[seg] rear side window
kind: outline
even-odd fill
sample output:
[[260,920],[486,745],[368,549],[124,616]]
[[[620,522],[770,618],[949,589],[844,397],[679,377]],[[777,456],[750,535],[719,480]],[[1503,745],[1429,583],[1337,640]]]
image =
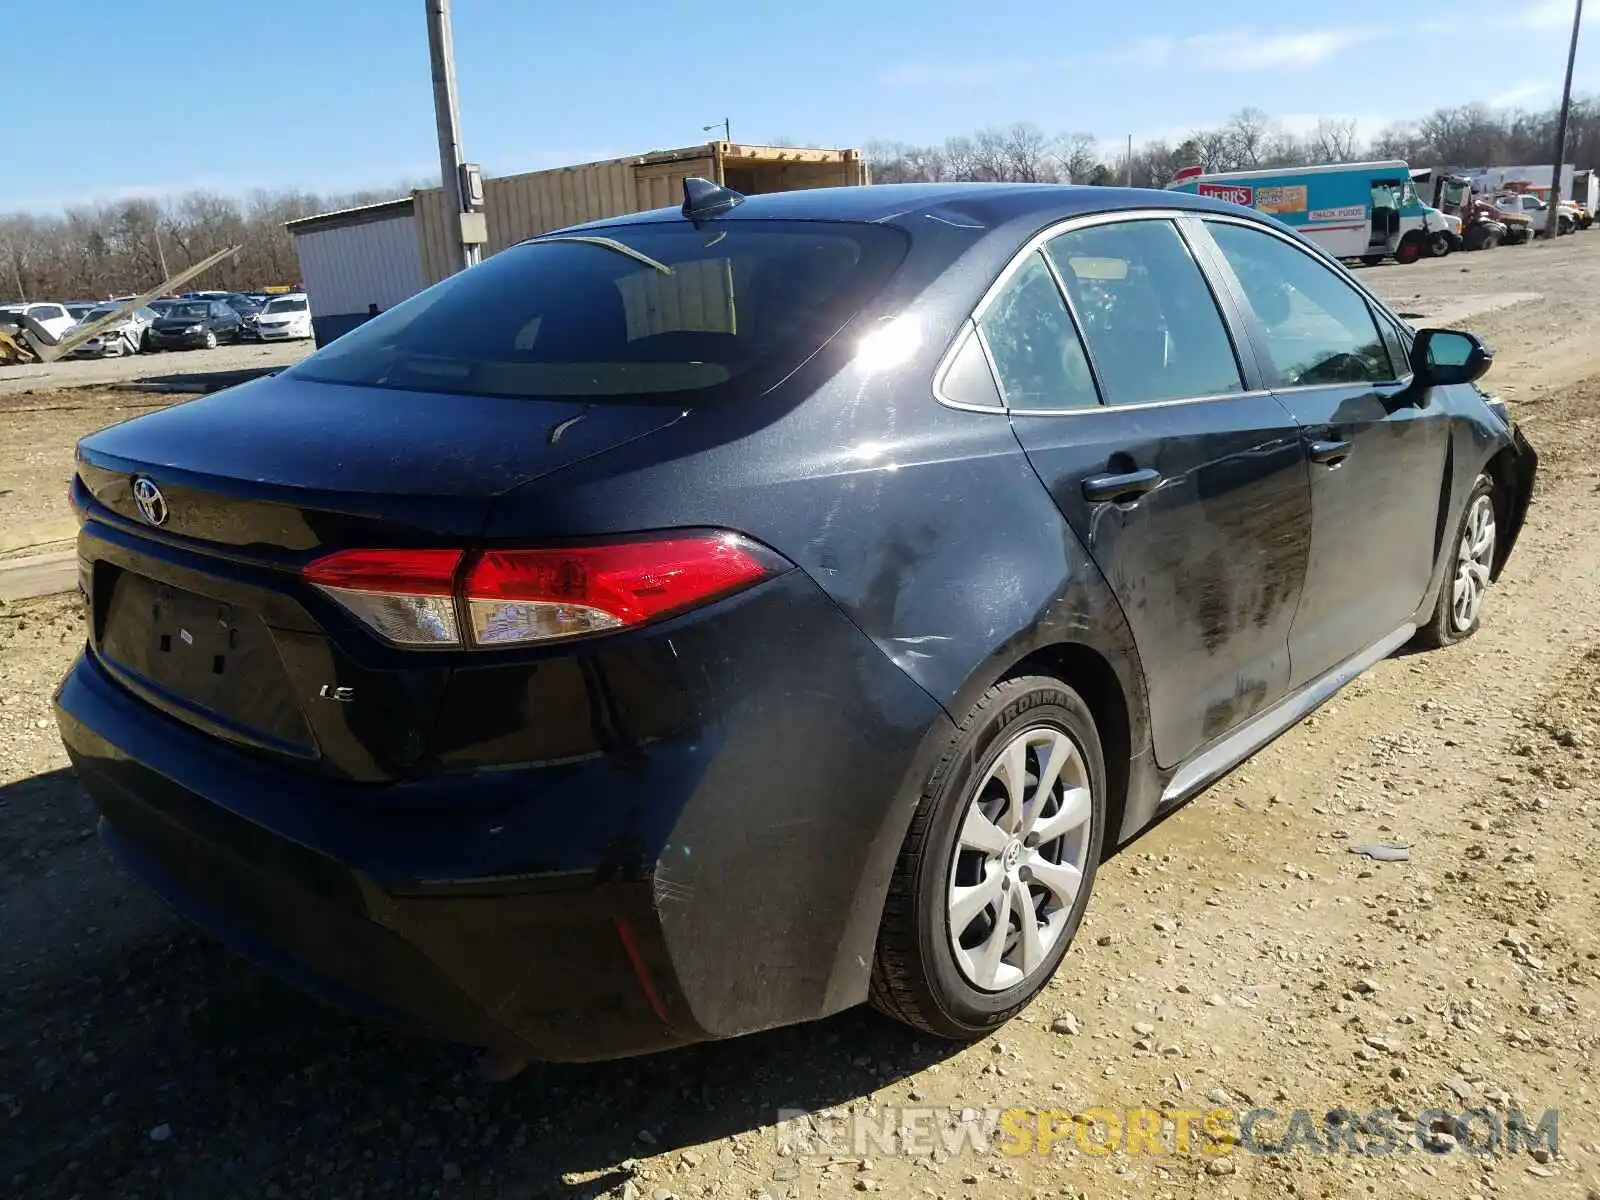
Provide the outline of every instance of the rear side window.
[[881,288],[906,255],[906,235],[887,226],[826,222],[728,220],[695,226],[687,222],[585,229],[513,246],[362,324],[288,372],[295,377],[334,383],[461,394],[540,398],[581,398],[595,402],[700,402],[733,392],[764,391],[812,355]]
[[1039,252],[1031,253],[977,322],[994,363],[1006,405],[1014,409],[1055,410],[1098,406],[1099,400],[1085,354],[1057,284]]
[[1002,403],[980,339],[970,328],[940,381],[940,391],[945,398],[958,404],[980,408],[1000,408]]
[[1126,405],[1235,393],[1243,386],[1233,347],[1211,291],[1174,225],[1163,220],[1140,220],[1093,226],[1061,235],[1048,244],[1047,253],[1063,279],[1084,332],[1107,404]]
[[1364,296],[1326,265],[1286,241],[1265,232],[1226,222],[1208,222],[1209,231],[1236,275],[1264,334],[1267,349],[1282,386],[1317,386],[1394,380],[1398,375]]

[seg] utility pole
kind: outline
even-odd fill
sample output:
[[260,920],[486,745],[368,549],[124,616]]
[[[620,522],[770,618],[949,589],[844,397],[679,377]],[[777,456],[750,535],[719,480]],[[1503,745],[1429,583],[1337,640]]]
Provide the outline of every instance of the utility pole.
[[451,27],[450,0],[427,0],[428,34],[442,185],[451,212],[450,226],[457,231],[462,269],[476,265],[480,259],[480,245],[486,238],[479,235],[483,216],[472,212],[463,193],[463,159],[459,122],[459,112]]
[[1582,17],[1583,0],[1575,0],[1575,9],[1561,101],[1557,123],[1551,194],[1547,217],[1546,238],[1555,239],[1559,232],[1559,205],[1561,198],[1561,175],[1569,116],[1573,73]]
[[1126,176],[1126,186],[1131,188],[1133,185],[1133,146],[1131,132],[1127,139]]
[[168,276],[168,270],[163,248],[158,224],[154,228],[154,236],[155,244],[158,256],[158,261],[162,279],[165,280]]
[[731,143],[731,124],[730,119],[725,117],[723,121],[707,125],[702,127],[703,131],[708,132],[718,128],[722,128],[724,135],[723,141]]

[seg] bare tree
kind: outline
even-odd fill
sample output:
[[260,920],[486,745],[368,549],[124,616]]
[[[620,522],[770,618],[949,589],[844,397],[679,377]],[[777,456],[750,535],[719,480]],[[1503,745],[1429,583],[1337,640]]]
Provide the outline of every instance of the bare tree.
[[952,180],[966,181],[989,178],[981,173],[980,153],[976,142],[972,137],[958,136],[946,140],[943,152]]
[[1060,169],[1069,183],[1087,183],[1102,161],[1097,140],[1091,133],[1077,132],[1062,135],[1058,142],[1056,154]]
[[1422,147],[1435,162],[1449,164],[1487,164],[1500,160],[1509,140],[1505,125],[1483,104],[1470,104],[1459,107],[1440,109],[1423,119],[1418,126]]
[[1408,160],[1416,156],[1422,140],[1415,127],[1404,123],[1387,125],[1370,143],[1366,152],[1376,159],[1401,159]]
[[1321,117],[1306,140],[1307,155],[1311,162],[1326,164],[1354,161],[1358,142],[1358,122],[1352,118]]
[[1265,165],[1269,155],[1269,147],[1276,132],[1274,124],[1266,113],[1259,109],[1247,107],[1231,116],[1222,131],[1226,139],[1235,169],[1252,169]]
[[1205,173],[1234,170],[1239,169],[1241,164],[1237,156],[1236,143],[1228,130],[1224,129],[1196,131],[1182,144],[1195,152],[1194,164],[1200,166]]

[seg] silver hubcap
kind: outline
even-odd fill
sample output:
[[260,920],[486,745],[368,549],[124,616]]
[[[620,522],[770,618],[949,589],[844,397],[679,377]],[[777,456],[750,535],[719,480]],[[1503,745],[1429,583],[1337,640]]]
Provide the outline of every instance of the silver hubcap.
[[1467,630],[1477,620],[1489,582],[1489,575],[1495,547],[1496,527],[1492,500],[1487,496],[1478,496],[1470,509],[1458,547],[1457,568],[1453,585],[1452,619],[1456,632]]
[[1039,726],[1014,735],[989,770],[967,806],[952,865],[948,902],[949,936],[956,963],[967,980],[980,990],[998,992],[1014,986],[1037,973],[1058,942],[1082,885],[1083,869],[1093,830],[1091,794],[1084,760],[1071,738],[1055,728]]

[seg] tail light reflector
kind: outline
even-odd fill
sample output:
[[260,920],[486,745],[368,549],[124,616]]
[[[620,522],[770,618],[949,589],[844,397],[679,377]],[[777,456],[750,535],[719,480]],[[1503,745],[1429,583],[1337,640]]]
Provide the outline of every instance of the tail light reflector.
[[[696,532],[592,546],[522,550],[344,551],[312,562],[303,576],[384,639],[403,646],[501,646],[537,643],[632,627],[716,600],[788,568],[786,560],[738,535],[715,531]],[[456,617],[459,611],[468,619],[465,631]]]
[[464,554],[460,550],[355,550],[339,552],[311,563],[303,569],[303,576],[385,640],[401,646],[452,646],[460,644],[453,585]]

